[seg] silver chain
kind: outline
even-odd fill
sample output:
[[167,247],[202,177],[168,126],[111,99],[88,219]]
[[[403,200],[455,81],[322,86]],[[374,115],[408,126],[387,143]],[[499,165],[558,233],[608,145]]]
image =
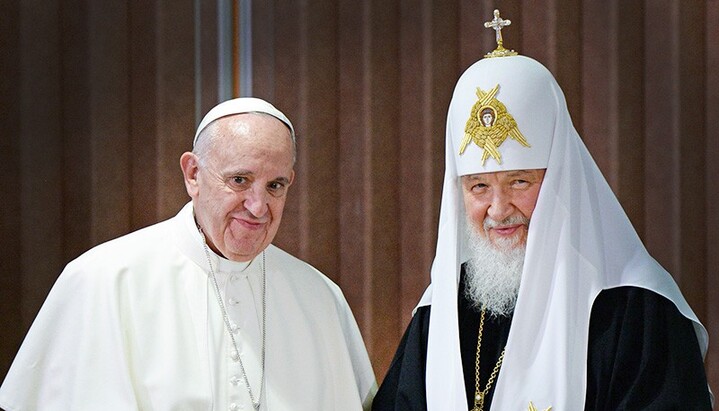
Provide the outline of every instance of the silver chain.
[[240,365],[246,388],[254,408],[256,410],[260,409],[261,398],[264,387],[266,334],[266,272],[265,268],[266,264],[265,255],[265,251],[262,252],[262,336],[261,357],[262,365],[261,384],[259,394],[256,401],[253,394],[245,368],[241,358],[240,354],[223,300],[213,267],[211,262],[209,250],[202,227],[198,227],[203,240],[203,245],[215,291],[226,327],[231,339],[238,360]]

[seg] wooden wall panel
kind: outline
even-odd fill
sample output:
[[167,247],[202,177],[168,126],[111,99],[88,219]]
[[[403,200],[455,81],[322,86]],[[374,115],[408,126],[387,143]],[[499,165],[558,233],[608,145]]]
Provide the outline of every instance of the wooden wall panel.
[[302,191],[301,224],[301,253],[319,269],[335,280],[341,277],[337,269],[341,257],[335,241],[339,236],[339,218],[340,186],[335,183],[341,170],[339,151],[340,140],[336,138],[341,120],[337,117],[339,73],[338,45],[336,39],[338,25],[336,1],[327,0],[306,1],[301,15],[308,32],[302,39],[303,68],[301,73],[306,80],[300,93],[306,111],[302,125],[305,131],[302,137],[304,143],[301,147],[303,165],[301,177],[307,184]]
[[143,0],[128,1],[129,49],[128,87],[129,91],[129,150],[130,156],[128,182],[130,186],[130,220],[133,227],[144,227],[156,222],[158,214],[158,169],[157,165],[158,147],[157,131],[161,127],[157,117],[158,91],[156,85],[158,67],[156,33],[158,21],[156,2]]
[[[435,250],[438,216],[444,169],[444,141],[447,104],[453,91],[454,83],[459,76],[459,49],[456,40],[460,15],[458,5],[438,5],[431,1],[423,1],[419,8],[415,1],[404,1],[401,5],[402,22],[400,59],[401,71],[401,91],[400,173],[398,181],[400,192],[400,283],[399,302],[394,304],[403,326],[409,322],[413,310],[429,282],[429,273]],[[399,329],[396,336],[401,336],[403,329]]]
[[675,168],[680,151],[677,142],[679,138],[678,113],[680,109],[676,98],[679,85],[679,80],[675,68],[678,64],[679,43],[677,30],[667,30],[667,27],[677,24],[676,18],[679,8],[678,2],[670,0],[662,0],[648,4],[645,16],[646,38],[646,60],[653,63],[644,67],[646,81],[645,110],[645,118],[647,138],[645,142],[645,156],[647,165],[645,172],[646,220],[655,223],[652,230],[648,230],[644,238],[648,248],[655,253],[655,258],[668,270],[673,273],[679,271],[678,221],[679,197],[668,193],[679,194],[679,171]]
[[[307,174],[308,166],[307,161],[312,155],[307,149],[314,130],[310,131],[305,127],[310,106],[307,98],[308,88],[307,63],[308,40],[307,11],[299,0],[289,2],[266,2],[274,4],[270,13],[265,13],[271,20],[253,26],[253,42],[258,41],[258,45],[253,45],[254,54],[259,58],[253,70],[253,78],[268,84],[271,94],[262,94],[259,89],[253,94],[274,103],[290,117],[296,132],[297,156],[295,181],[290,189],[285,211],[276,244],[284,249],[292,251],[296,255],[309,246],[309,232],[305,228],[307,224],[307,202],[311,176]],[[330,202],[324,212],[331,212],[335,205]],[[264,57],[260,57],[268,49],[274,50]],[[270,71],[263,71],[270,67]]]
[[21,319],[27,301],[23,299],[22,284],[23,279],[20,240],[21,224],[20,219],[21,205],[20,132],[20,90],[17,86],[20,81],[20,69],[19,60],[21,44],[20,39],[20,3],[10,0],[0,0],[0,11],[4,17],[0,29],[0,101],[4,102],[0,115],[0,176],[0,190],[3,194],[3,199],[0,203],[0,323],[4,335],[0,340],[0,375],[4,375],[22,340],[25,332]]
[[[673,273],[689,303],[699,314],[700,318],[705,319],[706,307],[705,293],[707,280],[705,273],[707,266],[706,233],[706,183],[704,171],[706,167],[706,154],[703,150],[707,139],[705,126],[706,112],[706,58],[704,42],[706,26],[705,1],[695,0],[682,3],[677,21],[679,36],[678,52],[679,60],[677,66],[679,81],[677,102],[680,109],[676,133],[674,137],[678,139],[679,154],[677,168],[679,173],[680,185],[678,196],[681,200],[679,212],[679,226],[680,270]],[[690,45],[691,52],[687,54],[685,45]]]
[[618,72],[615,52],[617,39],[616,2],[608,1],[597,2],[587,1],[583,9],[583,28],[582,55],[582,91],[585,101],[582,112],[583,128],[580,132],[587,147],[595,157],[599,167],[612,185],[617,181],[616,172],[611,161],[613,148],[617,143],[605,144],[609,141],[616,142],[617,88],[616,84]]
[[[639,235],[643,237],[646,225],[645,212],[644,180],[645,164],[644,148],[646,139],[644,102],[645,96],[644,66],[646,61],[644,57],[644,43],[638,40],[644,37],[643,1],[612,1],[612,31],[610,44],[613,49],[609,67],[612,73],[611,98],[609,102],[605,100],[585,101],[584,105],[598,108],[608,104],[613,110],[611,117],[607,119],[613,132],[606,143],[610,149],[608,170],[603,170]],[[588,77],[585,83],[593,83],[592,77]],[[587,14],[586,19],[595,18]],[[603,66],[601,62],[597,61],[599,67]],[[594,153],[595,158],[600,157]]]
[[[59,34],[60,30],[59,11],[59,1],[24,2],[20,9],[20,59],[21,77],[19,83],[20,130],[19,137],[20,233],[3,233],[2,238],[20,241],[21,251],[22,317],[18,319],[26,329],[34,318],[37,308],[41,304],[54,281],[54,276],[48,274],[63,264],[63,219],[62,186],[56,178],[62,175],[63,140],[60,136],[62,125],[62,112],[60,78],[61,68]],[[40,43],[44,47],[34,47]]]
[[88,7],[89,47],[89,62],[88,83],[90,91],[88,113],[91,137],[90,143],[91,225],[91,241],[95,244],[109,240],[130,231],[130,208],[131,204],[130,189],[129,98],[129,45],[127,28],[128,24],[128,6],[120,2],[90,2]]
[[587,1],[583,7],[581,84],[582,88],[582,126],[575,124],[587,147],[593,154],[600,168],[622,203],[630,219],[641,236],[644,230],[644,195],[643,191],[644,147],[644,99],[642,42],[627,40],[643,38],[641,2],[614,1],[606,2]]
[[369,243],[366,232],[370,208],[364,198],[370,183],[370,173],[366,171],[365,160],[368,148],[366,135],[369,129],[369,117],[365,105],[368,100],[368,68],[365,63],[370,50],[366,43],[368,35],[364,26],[369,14],[369,8],[362,3],[349,0],[340,0],[338,14],[339,26],[344,28],[338,31],[339,81],[339,93],[338,116],[343,119],[339,123],[340,142],[339,149],[342,170],[337,177],[340,190],[340,202],[339,206],[340,218],[339,229],[342,234],[337,241],[341,256],[339,270],[343,274],[340,283],[365,337],[369,337],[371,305],[365,303],[369,298],[370,281],[366,277],[369,267],[366,257],[368,253]]
[[[396,345],[386,337],[386,333],[395,333],[400,324],[397,316],[386,312],[396,299],[399,286],[399,246],[398,237],[399,193],[397,179],[399,172],[399,106],[397,102],[400,90],[399,27],[395,24],[400,8],[398,2],[372,2],[357,5],[340,2],[340,28],[350,24],[354,29],[340,33],[340,65],[344,68],[352,66],[357,67],[356,78],[343,71],[340,76],[340,161],[343,167],[339,180],[343,212],[340,224],[342,261],[340,275],[340,284],[350,286],[360,276],[361,294],[348,294],[348,301],[358,307],[357,297],[361,297],[359,315],[365,341],[377,355],[377,362],[386,366]],[[345,164],[351,164],[345,171]]]
[[706,366],[715,396],[719,393],[719,304],[719,180],[715,177],[719,175],[719,70],[713,69],[719,66],[719,32],[719,1],[706,2],[707,13],[706,18],[707,25],[704,42],[706,49],[707,58],[705,67],[707,96],[706,100],[707,114],[705,129],[707,139],[704,152],[706,153],[706,168],[704,175],[706,182],[706,219],[707,241],[704,247],[707,253],[707,259],[705,276],[707,280],[705,294],[707,311],[703,317],[704,323],[708,330],[711,345],[706,361]]
[[86,2],[79,0],[62,2],[60,9],[61,27],[60,31],[62,71],[57,81],[61,81],[62,99],[61,107],[62,115],[62,127],[61,136],[52,136],[63,141],[62,200],[58,205],[63,211],[63,241],[64,249],[63,262],[68,261],[78,256],[94,244],[91,233],[91,206],[92,202],[91,181],[87,176],[91,176],[91,131],[89,111],[90,103],[90,90],[88,83],[90,69],[89,60],[89,34],[86,26],[88,19],[88,10]]
[[[174,216],[189,199],[182,178],[179,162],[182,153],[191,149],[196,124],[195,115],[195,75],[194,42],[195,6],[193,0],[158,0],[157,30],[156,34],[157,48],[155,57],[157,62],[156,90],[157,96],[157,160],[157,198],[158,216],[163,219]],[[212,25],[205,30],[214,30]]]
[[195,124],[199,124],[203,116],[219,101],[219,74],[218,70],[219,64],[218,60],[219,56],[219,34],[217,28],[218,4],[214,1],[201,1],[199,11],[200,15],[194,17],[198,25],[194,27],[195,33],[199,35],[199,44],[194,44],[195,48],[195,85],[200,89],[195,90],[196,103],[195,110]]

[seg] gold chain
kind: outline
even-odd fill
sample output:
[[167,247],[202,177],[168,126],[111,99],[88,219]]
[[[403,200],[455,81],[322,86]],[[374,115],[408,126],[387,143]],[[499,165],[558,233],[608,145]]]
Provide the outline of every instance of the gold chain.
[[480,390],[480,355],[484,321],[485,315],[485,309],[482,309],[479,330],[476,354],[475,369],[475,394],[473,411],[483,411],[484,401],[498,373],[504,358],[506,346],[503,350],[496,364],[484,389],[485,390]]

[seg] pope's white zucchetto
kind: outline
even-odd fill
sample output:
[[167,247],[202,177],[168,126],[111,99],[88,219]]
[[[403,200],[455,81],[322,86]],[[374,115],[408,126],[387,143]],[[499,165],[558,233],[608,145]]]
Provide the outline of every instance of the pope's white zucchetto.
[[246,113],[264,113],[273,116],[282,122],[289,128],[293,142],[295,139],[295,132],[292,124],[288,118],[279,110],[271,104],[263,99],[252,97],[241,97],[225,101],[220,103],[211,109],[204,117],[197,128],[193,143],[194,148],[202,131],[214,121],[227,116]]

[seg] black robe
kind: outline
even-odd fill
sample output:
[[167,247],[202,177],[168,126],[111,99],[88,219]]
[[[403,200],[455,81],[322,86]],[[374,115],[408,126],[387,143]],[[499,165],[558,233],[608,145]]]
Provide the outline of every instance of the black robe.
[[[682,316],[672,302],[649,290],[628,286],[601,291],[592,308],[589,329],[586,410],[711,410],[706,376],[698,342],[691,321]],[[418,309],[411,321],[400,343],[394,358],[374,400],[372,409],[376,411],[394,410],[399,411],[426,410],[425,373],[427,344],[430,316],[430,305]],[[480,316],[464,296],[464,271],[458,295],[460,344],[468,406],[470,411],[474,404],[476,349]],[[512,318],[486,315],[480,356],[480,389],[484,389],[486,383],[507,340]],[[496,380],[485,399],[484,410],[489,411]]]

